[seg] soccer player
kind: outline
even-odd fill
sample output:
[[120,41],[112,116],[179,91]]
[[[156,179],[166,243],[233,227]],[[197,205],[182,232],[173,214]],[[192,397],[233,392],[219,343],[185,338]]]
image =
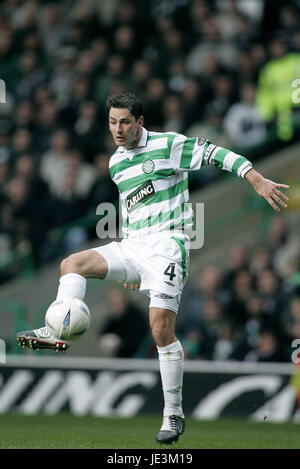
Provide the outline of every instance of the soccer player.
[[[106,103],[110,130],[117,148],[110,160],[109,168],[111,177],[119,189],[122,209],[122,227],[123,239],[119,242],[114,241],[100,247],[72,254],[62,261],[57,298],[73,297],[84,299],[87,278],[107,279],[123,283],[126,288],[139,286],[139,290],[150,297],[149,312],[150,327],[158,352],[164,400],[163,421],[156,438],[158,443],[170,443],[177,441],[185,426],[184,414],[182,409],[183,349],[175,334],[175,321],[183,288],[186,281],[189,262],[189,238],[184,229],[192,224],[193,211],[187,203],[189,199],[188,184],[188,172],[200,170],[202,165],[214,165],[224,170],[230,171],[249,182],[260,196],[264,197],[274,210],[279,211],[279,206],[286,207],[287,197],[279,190],[290,186],[272,182],[253,169],[252,165],[246,158],[211,143],[204,138],[190,138],[172,131],[163,133],[148,131],[143,127],[144,121],[142,104],[132,93],[109,96]],[[20,345],[35,348],[65,349],[70,345],[53,336],[46,326],[36,330],[21,332],[16,335]]]

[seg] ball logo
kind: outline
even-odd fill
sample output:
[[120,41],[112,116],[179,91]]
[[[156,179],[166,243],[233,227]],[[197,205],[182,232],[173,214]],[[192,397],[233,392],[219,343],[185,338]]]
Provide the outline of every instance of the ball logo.
[[71,312],[70,308],[63,322],[63,325],[67,327],[68,325],[69,327],[70,321],[70,310]]
[[155,165],[153,161],[149,159],[145,161],[142,166],[143,171],[145,174],[149,174],[153,172],[155,167]]

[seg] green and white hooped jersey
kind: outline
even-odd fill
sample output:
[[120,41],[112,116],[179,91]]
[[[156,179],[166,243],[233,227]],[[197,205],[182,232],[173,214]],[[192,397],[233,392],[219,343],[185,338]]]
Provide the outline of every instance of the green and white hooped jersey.
[[124,238],[136,234],[149,234],[158,231],[188,228],[192,227],[193,221],[193,211],[189,203],[188,172],[199,170],[202,164],[209,164],[234,173],[243,178],[253,165],[244,157],[224,148],[214,145],[204,138],[189,138],[181,134],[174,132],[161,133],[148,131],[143,127],[142,135],[137,147],[131,150],[127,150],[120,146],[110,159],[109,170],[112,179],[118,187],[122,209],[122,231]]

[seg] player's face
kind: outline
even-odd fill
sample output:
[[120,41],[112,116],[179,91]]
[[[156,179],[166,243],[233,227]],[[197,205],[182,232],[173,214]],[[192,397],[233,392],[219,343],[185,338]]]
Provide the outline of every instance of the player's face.
[[136,147],[141,137],[142,132],[143,120],[142,115],[137,121],[128,109],[116,108],[111,108],[109,112],[109,128],[112,134],[114,140],[117,146],[124,146],[127,150]]

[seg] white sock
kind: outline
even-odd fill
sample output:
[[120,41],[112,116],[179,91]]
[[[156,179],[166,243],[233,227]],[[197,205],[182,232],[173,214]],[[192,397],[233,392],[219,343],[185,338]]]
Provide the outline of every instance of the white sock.
[[183,367],[184,353],[180,342],[177,341],[164,347],[157,347],[159,355],[160,370],[164,399],[164,416],[178,415],[183,417],[182,402]]
[[60,282],[56,299],[60,300],[66,297],[74,297],[83,300],[85,295],[86,289],[86,278],[78,274],[74,273],[69,273],[64,275],[60,277]]

